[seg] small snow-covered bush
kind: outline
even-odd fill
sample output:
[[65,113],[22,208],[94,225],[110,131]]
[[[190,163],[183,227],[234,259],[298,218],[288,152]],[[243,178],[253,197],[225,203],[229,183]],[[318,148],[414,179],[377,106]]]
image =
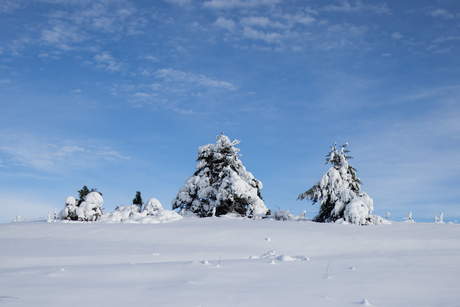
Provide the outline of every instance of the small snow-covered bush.
[[291,220],[295,219],[295,216],[291,214],[289,210],[275,210],[273,217],[275,220],[279,220],[284,221]]
[[375,224],[373,225],[386,224],[391,224],[390,222],[377,215],[372,215],[368,213],[366,206],[361,200],[357,199],[348,204],[344,213],[344,220],[349,223],[357,225],[368,225]]
[[87,194],[82,202],[78,204],[74,197],[70,196],[66,198],[65,208],[59,213],[58,218],[61,219],[71,220],[86,221],[96,221],[103,213],[102,209],[103,199],[101,193],[96,191],[92,191]]

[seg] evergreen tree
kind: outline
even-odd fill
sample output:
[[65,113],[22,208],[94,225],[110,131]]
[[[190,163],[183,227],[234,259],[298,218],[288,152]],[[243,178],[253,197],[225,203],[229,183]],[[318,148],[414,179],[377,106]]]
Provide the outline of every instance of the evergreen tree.
[[373,201],[365,192],[361,190],[361,181],[356,175],[356,171],[354,167],[348,164],[348,160],[353,158],[347,154],[350,152],[346,149],[348,142],[342,146],[340,152],[337,148],[337,145],[332,146],[330,151],[326,158],[326,164],[332,163],[332,167],[328,171],[312,188],[298,196],[298,200],[306,199],[313,201],[313,204],[320,202],[319,213],[315,216],[314,221],[321,222],[332,222],[341,218],[354,224],[366,224],[371,221],[370,213],[373,211]]
[[196,171],[193,176],[189,177],[186,181],[184,186],[178,190],[177,197],[172,200],[172,208],[189,211],[200,217],[208,217],[212,216],[214,207],[216,216],[223,215],[229,213],[235,213],[242,216],[249,215],[265,215],[268,211],[262,199],[260,192],[262,188],[262,183],[253,177],[251,173],[246,170],[239,158],[239,149],[235,147],[240,141],[236,140],[232,142],[223,133],[218,136],[215,144],[210,144],[199,147],[197,160]]
[[141,193],[142,192],[138,191],[137,190],[135,198],[133,200],[133,204],[138,206],[139,207],[139,211],[141,211],[143,203],[141,195]]
[[80,190],[78,190],[79,197],[77,201],[77,208],[83,202],[85,198],[90,192],[86,185]]
[[92,192],[96,192],[100,194],[102,197],[102,193],[98,191],[96,190],[98,189],[93,188],[90,190],[88,189],[86,185],[80,190],[78,190],[79,198],[77,201],[76,205],[77,207],[80,206],[81,203],[84,202],[87,195]]

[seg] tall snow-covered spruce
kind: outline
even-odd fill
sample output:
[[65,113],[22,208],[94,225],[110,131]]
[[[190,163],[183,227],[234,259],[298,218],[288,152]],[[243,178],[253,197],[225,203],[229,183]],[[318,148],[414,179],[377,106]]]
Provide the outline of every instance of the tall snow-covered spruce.
[[349,151],[346,149],[348,143],[342,145],[340,151],[337,149],[337,145],[332,146],[330,151],[326,158],[326,164],[330,163],[333,165],[312,188],[298,196],[298,200],[306,199],[313,201],[313,204],[320,202],[319,212],[313,220],[317,222],[333,222],[341,220],[357,225],[382,224],[388,222],[378,216],[372,215],[373,207],[373,200],[365,192],[361,190],[361,181],[356,175],[356,170],[347,161],[353,157],[346,155]]
[[172,208],[186,212],[190,212],[200,217],[209,217],[213,215],[214,209],[216,216],[224,215],[230,213],[234,213],[243,216],[262,216],[267,214],[268,210],[263,201],[260,192],[262,188],[262,183],[256,179],[250,172],[248,172],[239,159],[239,149],[234,147],[241,142],[235,139],[232,143],[223,133],[216,137],[216,144],[210,144],[199,147],[196,168],[196,172],[185,181],[185,185],[179,189],[176,197],[172,201]]

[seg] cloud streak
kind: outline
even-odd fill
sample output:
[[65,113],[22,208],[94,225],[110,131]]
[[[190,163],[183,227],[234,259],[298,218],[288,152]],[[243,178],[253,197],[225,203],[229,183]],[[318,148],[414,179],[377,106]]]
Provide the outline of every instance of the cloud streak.
[[246,8],[252,8],[260,6],[272,5],[280,2],[280,0],[212,0],[210,1],[206,1],[203,3],[203,7],[207,8],[216,9],[225,9]]
[[101,160],[112,162],[129,159],[129,158],[108,147],[100,146],[96,145],[92,142],[85,143],[72,141],[57,140],[53,140],[32,135],[19,135],[2,132],[0,136],[1,143],[0,152],[10,157],[3,159],[3,164],[5,168],[23,167],[52,172],[58,172],[65,171],[69,169],[82,169],[87,168]]
[[181,83],[190,83],[209,88],[222,89],[233,91],[237,89],[232,83],[225,81],[220,81],[214,78],[210,78],[202,74],[196,74],[173,69],[171,68],[166,69],[161,69],[157,70],[154,74],[157,78],[165,80],[166,82]]

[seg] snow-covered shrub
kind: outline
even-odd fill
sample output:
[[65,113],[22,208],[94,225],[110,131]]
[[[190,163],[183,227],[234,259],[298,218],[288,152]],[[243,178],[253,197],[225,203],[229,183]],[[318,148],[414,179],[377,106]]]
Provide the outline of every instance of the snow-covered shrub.
[[[156,198],[151,198],[145,205],[143,210],[141,211],[138,205],[136,204],[125,206],[117,206],[114,212],[104,214],[100,220],[104,221],[117,222],[125,222],[130,220],[135,222],[145,217],[150,217],[155,216],[156,219],[159,219],[161,211],[163,211],[163,208],[160,202]],[[176,217],[171,217],[174,219]]]
[[92,191],[87,194],[82,202],[78,204],[74,197],[70,196],[66,198],[66,202],[65,207],[58,215],[59,219],[75,220],[82,221],[95,221],[103,214],[102,209],[103,199],[101,193],[96,191]]
[[216,144],[210,144],[199,147],[197,160],[196,171],[193,176],[189,177],[185,182],[184,186],[180,188],[176,196],[171,203],[173,209],[179,209],[183,212],[188,211],[200,217],[209,217],[213,215],[214,207],[216,216],[224,215],[230,213],[235,213],[241,216],[265,216],[268,210],[263,201],[260,192],[262,188],[262,183],[253,177],[251,173],[246,170],[239,158],[239,149],[234,147],[241,141],[235,140],[232,143],[226,135],[222,134],[217,137]]
[[353,157],[347,155],[348,151],[346,149],[347,143],[342,146],[339,152],[335,143],[331,151],[326,157],[326,164],[330,163],[333,165],[312,188],[298,196],[299,200],[305,199],[313,201],[314,204],[319,201],[320,205],[319,212],[313,220],[319,222],[333,222],[342,219],[349,223],[360,225],[367,225],[375,222],[380,223],[380,219],[369,217],[373,210],[373,201],[365,192],[360,189],[361,181],[356,175],[356,171],[353,166],[349,165],[347,161]]
[[155,198],[150,198],[145,205],[143,211],[145,211],[147,215],[153,215],[159,211],[163,210],[163,207],[159,201]]
[[435,220],[434,218],[435,223],[444,224],[443,219],[443,213],[441,213],[439,217],[435,216]]
[[268,217],[275,219],[275,220],[286,221],[293,221],[306,220],[305,213],[306,215],[306,211],[302,211],[300,215],[297,215],[291,214],[289,210],[284,210],[278,209],[280,210],[275,210],[274,214],[273,214]]
[[402,219],[406,220],[404,221],[407,222],[415,222],[412,218],[412,212],[409,212],[408,217]]

